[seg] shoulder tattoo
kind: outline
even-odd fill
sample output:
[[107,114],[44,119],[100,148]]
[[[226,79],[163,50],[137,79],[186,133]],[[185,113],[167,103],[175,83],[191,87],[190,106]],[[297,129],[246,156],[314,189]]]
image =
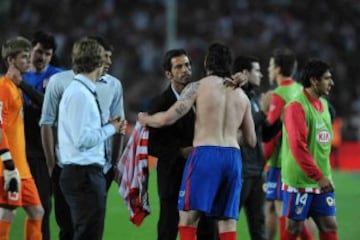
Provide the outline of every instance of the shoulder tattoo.
[[193,82],[191,83],[190,83],[185,87],[181,93],[179,101],[180,100],[184,100],[194,98],[194,96],[196,96],[197,91],[199,87],[199,82]]

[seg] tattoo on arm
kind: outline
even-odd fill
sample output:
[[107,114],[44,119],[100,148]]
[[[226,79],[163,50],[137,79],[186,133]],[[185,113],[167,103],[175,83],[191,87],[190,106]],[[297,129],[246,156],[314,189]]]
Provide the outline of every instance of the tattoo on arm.
[[183,90],[180,96],[180,99],[178,100],[185,100],[193,98],[196,96],[198,88],[199,88],[199,82],[191,82],[193,83],[189,83]]
[[181,102],[178,107],[175,108],[175,110],[178,115],[182,115],[186,109],[186,107],[184,103],[182,102]]

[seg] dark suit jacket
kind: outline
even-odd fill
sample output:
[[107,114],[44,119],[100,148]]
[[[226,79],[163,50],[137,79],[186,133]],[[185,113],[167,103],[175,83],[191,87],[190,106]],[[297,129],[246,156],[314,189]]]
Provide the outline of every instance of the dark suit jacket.
[[[157,168],[158,192],[160,198],[168,198],[177,197],[179,190],[186,159],[181,154],[180,149],[181,147],[192,146],[195,116],[194,112],[191,109],[188,113],[172,125],[164,128],[149,128],[149,141],[148,146],[149,154],[158,158]],[[150,114],[161,111],[165,111],[176,102],[176,97],[171,88],[170,85],[163,93],[153,99],[150,106]]]

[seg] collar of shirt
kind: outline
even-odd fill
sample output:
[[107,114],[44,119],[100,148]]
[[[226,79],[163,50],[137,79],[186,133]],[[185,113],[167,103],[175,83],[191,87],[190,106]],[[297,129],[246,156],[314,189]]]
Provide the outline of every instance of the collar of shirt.
[[320,112],[323,112],[323,108],[320,98],[315,98],[310,95],[304,88],[303,91],[304,94],[312,105],[313,105],[316,110]]
[[76,79],[84,84],[93,92],[96,92],[96,85],[89,79],[83,75],[81,74],[77,74],[76,76],[75,74],[75,79]]
[[180,98],[180,93],[179,95],[175,89],[174,89],[172,85],[171,84],[171,88],[177,100],[181,99]]
[[292,84],[295,80],[291,78],[289,78],[284,80],[279,84],[282,86],[284,86]]
[[104,74],[106,75],[100,76],[102,77],[95,82],[98,83],[105,83],[105,84],[109,82],[107,81],[109,81],[107,77],[108,75],[109,74]]

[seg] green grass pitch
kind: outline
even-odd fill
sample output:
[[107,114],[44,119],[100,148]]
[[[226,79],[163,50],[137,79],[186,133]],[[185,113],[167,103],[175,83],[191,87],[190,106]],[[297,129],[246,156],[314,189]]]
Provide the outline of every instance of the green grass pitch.
[[[151,213],[144,221],[140,227],[135,227],[129,220],[129,214],[125,206],[123,201],[118,193],[116,184],[113,184],[110,190],[107,206],[106,220],[105,225],[104,240],[117,240],[121,239],[132,240],[156,240],[156,226],[158,215],[158,202],[156,188],[156,172],[152,171],[150,176],[149,193],[150,195]],[[339,228],[339,239],[350,240],[355,240],[359,239],[360,233],[360,228],[358,225],[360,218],[360,211],[358,206],[360,198],[360,173],[352,173],[334,172],[333,174],[336,187],[336,192],[337,216]],[[18,240],[23,239],[24,210],[19,209],[14,223],[11,230],[10,240]],[[241,215],[238,225],[237,232],[238,230],[237,238],[241,240],[248,240],[249,236],[247,231],[247,227],[244,215]],[[53,240],[58,239],[58,228],[52,214],[51,221],[51,235]]]

